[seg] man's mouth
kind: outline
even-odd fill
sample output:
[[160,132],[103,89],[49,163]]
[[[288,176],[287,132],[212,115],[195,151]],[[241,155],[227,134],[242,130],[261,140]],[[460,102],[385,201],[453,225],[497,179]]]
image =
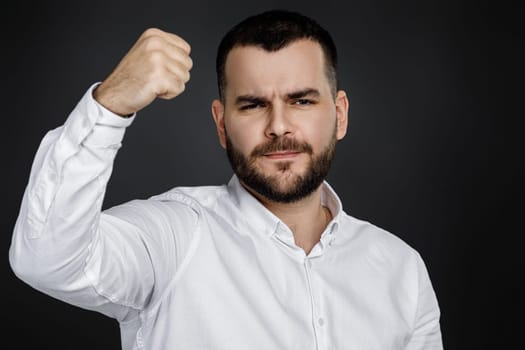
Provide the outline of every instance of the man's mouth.
[[298,151],[294,151],[288,150],[290,151],[280,151],[265,153],[264,156],[269,159],[274,159],[278,160],[290,158],[293,158],[297,156],[303,152]]

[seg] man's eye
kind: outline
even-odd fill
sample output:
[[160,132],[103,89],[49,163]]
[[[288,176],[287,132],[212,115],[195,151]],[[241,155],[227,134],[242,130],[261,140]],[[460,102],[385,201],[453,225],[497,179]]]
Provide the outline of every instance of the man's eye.
[[308,99],[297,99],[299,100],[295,100],[294,103],[296,105],[308,105],[313,104],[313,101]]
[[263,107],[264,107],[264,104],[262,103],[252,103],[248,104],[240,106],[240,110],[249,110],[258,108]]

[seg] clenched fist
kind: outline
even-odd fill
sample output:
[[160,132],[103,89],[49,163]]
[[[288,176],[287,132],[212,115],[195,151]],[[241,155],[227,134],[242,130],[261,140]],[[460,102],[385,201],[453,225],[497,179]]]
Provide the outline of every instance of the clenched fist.
[[155,98],[170,99],[175,97],[184,91],[185,85],[189,80],[192,61],[190,57],[190,45],[177,35],[166,32],[159,29],[152,28],[145,31],[113,71],[94,92],[94,97],[98,102],[111,111],[122,116],[130,115],[142,109],[151,103]]

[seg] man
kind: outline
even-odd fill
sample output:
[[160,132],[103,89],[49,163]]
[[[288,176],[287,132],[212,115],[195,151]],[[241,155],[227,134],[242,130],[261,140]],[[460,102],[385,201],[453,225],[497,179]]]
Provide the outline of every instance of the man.
[[181,37],[155,29],[147,29],[110,75],[100,84],[93,84],[63,126],[47,133],[37,153],[15,230],[10,253],[11,266],[18,276],[38,290],[80,307],[99,311],[120,321],[122,349],[442,349],[437,301],[423,262],[418,253],[397,238],[375,226],[347,215],[333,189],[325,181],[337,141],[346,136],[348,101],[344,91],[338,90],[336,74],[337,54],[330,35],[313,20],[293,12],[270,11],[246,19],[225,35],[216,56],[220,97],[211,104],[221,146],[225,148],[235,174],[227,185],[175,189],[146,200],[136,200],[101,212],[102,201],[114,159],[127,126],[133,122],[134,115],[157,98],[172,99],[183,91],[191,70],[190,47]]

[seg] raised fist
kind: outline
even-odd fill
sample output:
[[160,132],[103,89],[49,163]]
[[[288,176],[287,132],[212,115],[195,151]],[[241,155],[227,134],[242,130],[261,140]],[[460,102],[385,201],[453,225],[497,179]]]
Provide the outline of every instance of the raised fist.
[[184,91],[185,85],[190,79],[190,70],[192,66],[192,61],[190,57],[190,45],[177,35],[154,28],[150,28],[145,31],[113,71],[94,92],[94,97],[98,102],[111,111],[122,116],[129,115],[139,111],[151,103],[155,98],[170,99],[175,97]]

